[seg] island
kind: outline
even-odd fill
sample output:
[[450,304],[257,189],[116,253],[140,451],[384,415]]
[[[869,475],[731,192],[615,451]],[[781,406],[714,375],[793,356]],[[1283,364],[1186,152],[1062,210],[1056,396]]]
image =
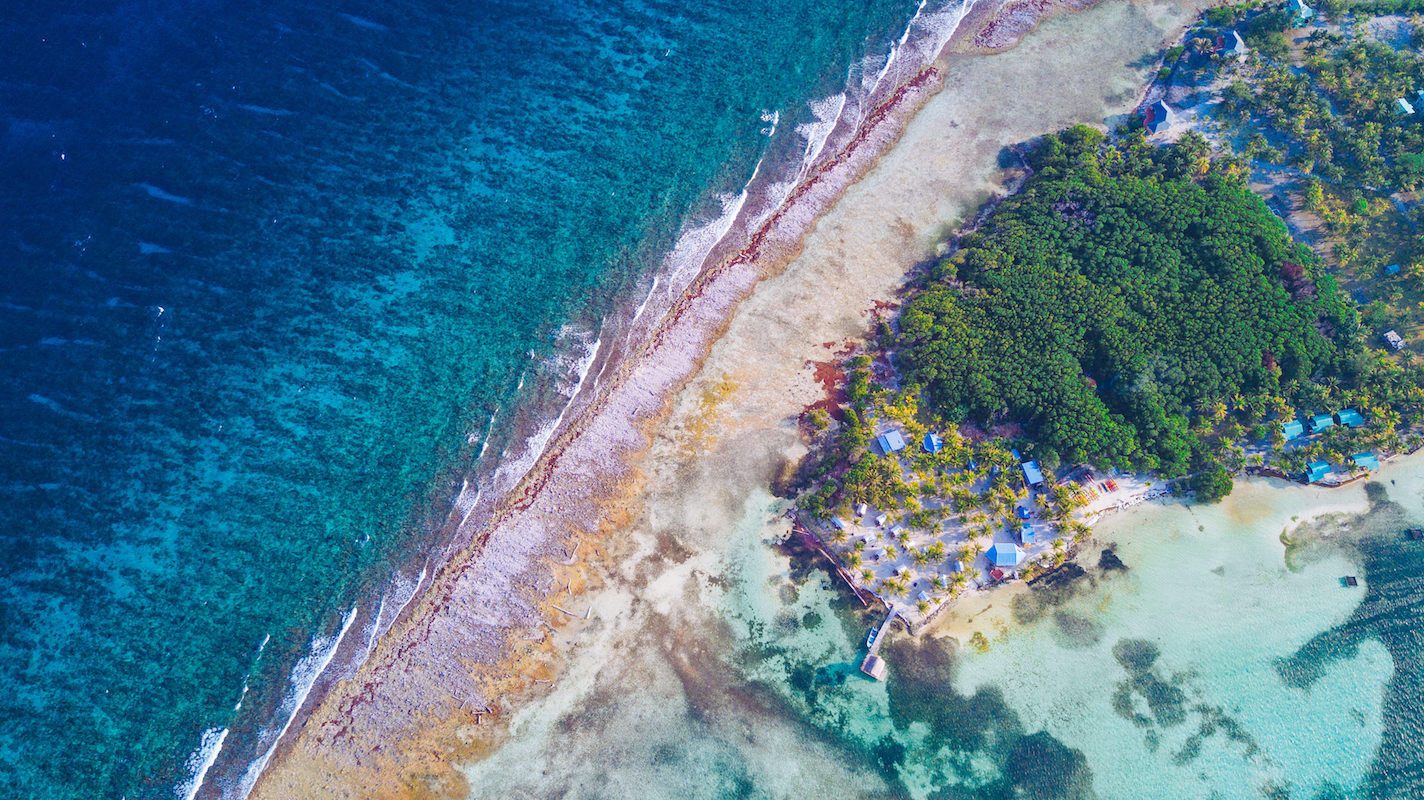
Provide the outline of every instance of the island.
[[1252,3],[1209,10],[1163,58],[1163,66],[1138,111],[1109,133],[1081,124],[1020,147],[1014,189],[941,247],[942,255],[913,277],[900,306],[885,313],[865,345],[846,355],[837,402],[808,409],[803,421],[813,446],[799,473],[799,526],[864,602],[876,601],[918,631],[963,594],[1017,579],[1032,580],[1069,562],[1103,514],[1170,493],[1212,503],[1231,492],[1235,474],[1263,474],[1305,483],[1343,485],[1365,476],[1386,458],[1419,448],[1424,373],[1409,348],[1424,321],[1424,258],[1414,237],[1421,215],[1415,190],[1424,173],[1424,63],[1411,46],[1414,27],[1393,12],[1398,4],[1275,7]]

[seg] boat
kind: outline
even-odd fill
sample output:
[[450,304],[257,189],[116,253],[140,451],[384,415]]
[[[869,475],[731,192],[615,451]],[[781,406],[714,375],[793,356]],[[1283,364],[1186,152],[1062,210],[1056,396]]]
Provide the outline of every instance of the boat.
[[869,633],[866,642],[867,649],[873,647],[879,632],[879,628],[872,628]]

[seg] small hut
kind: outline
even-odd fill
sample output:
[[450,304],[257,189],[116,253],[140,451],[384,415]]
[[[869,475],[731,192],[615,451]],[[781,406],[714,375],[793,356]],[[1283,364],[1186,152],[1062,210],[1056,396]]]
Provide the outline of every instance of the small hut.
[[1357,428],[1362,426],[1366,423],[1363,417],[1357,410],[1351,409],[1342,409],[1335,414],[1334,418],[1337,423],[1342,426],[1352,428]]
[[879,436],[876,440],[881,449],[882,453],[888,455],[899,451],[905,448],[906,444],[902,435],[899,431],[893,430]]
[[1018,545],[1012,543],[996,542],[986,551],[986,556],[995,567],[1017,567],[1027,556]]
[[1314,483],[1322,480],[1331,473],[1331,468],[1328,462],[1318,460],[1307,464],[1305,477],[1308,483]]
[[1143,113],[1143,121],[1145,129],[1151,134],[1156,134],[1164,130],[1171,125],[1175,118],[1175,112],[1160,99],[1146,108]]
[[1044,478],[1039,466],[1036,461],[1026,461],[1021,464],[1021,466],[1026,486],[1038,486],[1043,482]]
[[1374,470],[1379,468],[1379,462],[1377,456],[1372,452],[1365,452],[1356,454],[1351,457],[1353,462],[1358,468],[1366,470]]

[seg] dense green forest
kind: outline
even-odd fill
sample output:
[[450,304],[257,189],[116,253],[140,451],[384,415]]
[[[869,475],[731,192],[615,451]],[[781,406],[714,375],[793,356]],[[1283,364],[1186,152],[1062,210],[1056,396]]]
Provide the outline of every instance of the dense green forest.
[[1030,157],[1034,172],[1020,192],[1002,203],[980,230],[963,238],[960,249],[935,267],[928,286],[913,297],[902,313],[896,346],[898,366],[908,382],[921,388],[936,415],[950,422],[1012,420],[1023,424],[1038,456],[1052,465],[1062,460],[1158,470],[1169,476],[1218,469],[1211,426],[1224,420],[1227,406],[1285,409],[1320,395],[1312,379],[1347,374],[1358,325],[1356,314],[1309,249],[1291,242],[1282,223],[1245,186],[1232,160],[1211,160],[1206,142],[1192,135],[1167,148],[1150,145],[1137,134],[1109,144],[1096,129],[1081,126],[1046,138]]

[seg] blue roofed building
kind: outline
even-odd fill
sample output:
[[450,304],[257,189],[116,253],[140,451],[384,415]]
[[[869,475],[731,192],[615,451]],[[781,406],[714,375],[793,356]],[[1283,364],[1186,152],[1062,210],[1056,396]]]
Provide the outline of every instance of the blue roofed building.
[[1401,273],[1401,268],[1399,264],[1392,264],[1385,267],[1385,271],[1389,274],[1393,275]]
[[1363,416],[1357,411],[1353,409],[1344,409],[1336,413],[1335,417],[1339,424],[1346,427],[1355,428],[1363,426],[1365,423]]
[[1318,414],[1310,418],[1312,433],[1318,433],[1335,425],[1334,419],[1332,414]]
[[884,454],[889,454],[900,451],[905,448],[906,444],[902,435],[899,431],[893,431],[893,430],[879,436],[876,440]]
[[1143,114],[1143,120],[1144,128],[1151,134],[1155,134],[1169,127],[1175,118],[1175,114],[1172,109],[1160,100],[1145,108]]
[[1302,26],[1313,18],[1315,14],[1314,10],[1302,0],[1289,0],[1288,5],[1288,9],[1292,16],[1292,21],[1295,26]]
[[1023,506],[1017,506],[1015,509],[1015,513],[1018,518],[1022,520],[1027,520],[1030,516],[1030,512],[1028,508]]
[[924,438],[923,443],[924,450],[932,454],[940,452],[943,447],[943,442],[940,436],[933,433],[927,433]]
[[1015,544],[1008,542],[996,542],[987,549],[986,556],[990,563],[997,567],[1014,567],[1022,563],[1026,556],[1023,550]]
[[1224,53],[1238,59],[1244,59],[1249,53],[1249,49],[1242,38],[1238,31],[1233,29],[1228,31],[1223,35],[1219,37],[1220,46],[1220,50]]
[[1313,483],[1321,480],[1331,473],[1331,468],[1329,463],[1324,461],[1311,461],[1306,466],[1306,472],[1305,476],[1307,481]]
[[1036,542],[1036,533],[1032,525],[1026,523],[1022,528],[1020,534],[1020,539],[1023,544],[1031,544]]
[[1352,455],[1352,460],[1357,467],[1367,470],[1374,470],[1379,468],[1379,461],[1375,454],[1371,452],[1365,452]]
[[1286,440],[1291,440],[1299,437],[1304,434],[1304,426],[1299,420],[1290,420],[1282,425],[1282,432]]
[[1028,461],[1021,464],[1026,485],[1031,486],[1036,486],[1042,483],[1044,479],[1041,471],[1036,461]]

